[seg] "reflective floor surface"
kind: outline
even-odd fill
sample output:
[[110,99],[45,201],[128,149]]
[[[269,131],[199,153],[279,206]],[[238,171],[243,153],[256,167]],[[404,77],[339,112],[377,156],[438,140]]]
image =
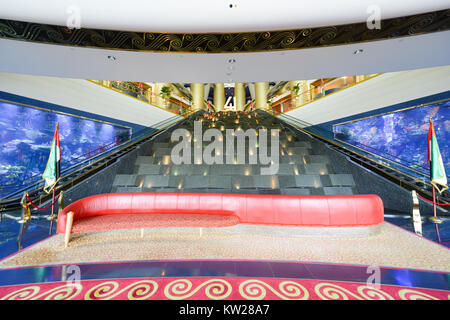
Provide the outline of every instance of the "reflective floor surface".
[[[20,224],[13,220],[8,219],[4,219],[0,224],[0,260],[39,241],[46,239],[51,234],[55,234],[56,230],[56,223],[53,223],[51,233],[50,230],[50,222],[46,220],[33,220],[26,224]],[[422,227],[423,237],[447,247],[450,248],[450,220],[446,219],[442,224],[434,224],[425,219]],[[414,228],[411,219],[400,217],[396,218],[391,216],[384,219],[391,223],[409,231],[414,232]]]
[[[251,299],[253,291],[246,291],[242,288],[250,283],[265,292],[263,298],[270,299],[290,299],[294,296],[285,295],[287,288],[282,289],[283,285],[290,284],[304,289],[303,296],[295,297],[313,299],[332,298],[317,288],[327,285],[352,299],[366,299],[370,294],[362,295],[361,290],[366,290],[369,282],[374,280],[381,285],[374,294],[393,299],[425,298],[448,299],[450,295],[450,273],[426,270],[360,265],[296,261],[256,260],[153,260],[105,263],[79,263],[75,265],[64,264],[33,267],[24,267],[0,269],[0,298],[19,297],[14,292],[25,292],[28,284],[40,284],[39,294],[38,298],[56,290],[56,286],[65,286],[75,275],[81,284],[76,296],[69,296],[75,299],[85,298],[103,285],[125,288],[131,288],[145,280],[155,285],[151,299],[168,299],[173,296],[167,295],[168,287],[179,281],[178,285],[187,289],[192,287],[192,293],[182,297],[194,299],[209,299],[206,289],[214,279],[233,292],[226,295],[227,299]],[[43,220],[34,220],[27,224],[20,224],[13,220],[4,220],[0,225],[0,259],[13,254],[21,248],[25,248],[49,237],[50,222]],[[450,248],[450,220],[438,225],[426,221],[423,225],[423,237]],[[386,217],[385,220],[414,233],[412,221],[404,218]],[[126,299],[126,296],[112,294],[115,298]],[[51,234],[55,233],[57,225],[53,224]]]
[[418,287],[445,290],[450,290],[450,273],[419,270],[379,267],[362,265],[356,265],[321,263],[282,261],[228,260],[154,260],[150,261],[119,262],[113,263],[88,263],[73,265],[58,265],[0,269],[0,286],[46,282],[67,281],[69,276],[79,272],[80,280],[141,278],[154,277],[248,277],[271,278],[308,279],[338,281],[367,282],[369,275],[378,273],[381,284],[414,287]]

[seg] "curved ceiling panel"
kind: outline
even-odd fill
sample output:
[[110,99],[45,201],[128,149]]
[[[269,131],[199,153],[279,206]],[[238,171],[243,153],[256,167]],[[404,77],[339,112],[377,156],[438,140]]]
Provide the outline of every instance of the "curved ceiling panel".
[[220,83],[294,80],[322,78],[398,71],[446,65],[450,65],[450,30],[413,36],[353,44],[282,51],[202,54],[193,53],[157,52],[139,52],[55,45],[6,39],[0,39],[0,72],[6,72],[76,78],[152,82],[174,82],[187,83],[191,82]]
[[449,8],[449,0],[435,0],[431,1],[417,0],[352,0],[340,1],[338,6],[335,0],[296,1],[290,0],[193,0],[189,1],[169,0],[162,1],[140,0],[115,1],[105,0],[1,0],[0,5],[0,18],[5,19],[64,26],[78,22],[82,28],[144,32],[196,33],[237,32],[248,32],[308,28],[365,22],[374,15],[379,15],[380,19],[385,19],[447,9]]

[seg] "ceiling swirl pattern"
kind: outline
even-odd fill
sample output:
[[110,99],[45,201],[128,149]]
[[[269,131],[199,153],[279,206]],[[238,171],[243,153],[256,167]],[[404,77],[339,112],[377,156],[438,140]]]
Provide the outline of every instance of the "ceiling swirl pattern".
[[50,44],[122,50],[161,52],[208,53],[227,53],[250,52],[284,50],[321,47],[395,38],[448,30],[450,29],[450,9],[416,15],[383,20],[381,20],[381,29],[369,29],[365,23],[279,31],[271,31],[243,33],[160,33],[105,30],[95,29],[70,29],[64,26],[47,25],[25,22],[0,19],[0,38],[12,39]]

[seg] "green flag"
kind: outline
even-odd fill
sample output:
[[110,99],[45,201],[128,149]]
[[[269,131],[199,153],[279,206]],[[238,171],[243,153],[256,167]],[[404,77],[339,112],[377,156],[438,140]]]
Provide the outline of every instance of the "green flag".
[[44,191],[48,192],[46,188],[54,186],[57,182],[59,178],[60,174],[60,170],[61,154],[59,138],[59,124],[57,124],[55,132],[50,151],[50,153],[46,168],[43,174],[43,177],[45,181]]

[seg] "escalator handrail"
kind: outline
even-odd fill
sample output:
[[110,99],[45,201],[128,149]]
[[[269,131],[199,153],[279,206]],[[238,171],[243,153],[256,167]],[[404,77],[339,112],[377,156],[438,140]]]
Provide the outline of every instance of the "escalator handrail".
[[[70,160],[69,164],[80,158],[93,153],[106,147],[107,149],[103,152],[95,154],[88,158],[86,158],[72,165],[61,170],[61,174],[66,173],[70,170],[87,162],[92,161],[97,158],[107,153],[111,153],[115,149],[120,148],[126,144],[131,142],[137,138],[149,134],[158,130],[157,127],[163,126],[167,123],[171,122],[177,116],[173,116],[155,125],[155,128],[145,128],[139,131],[134,135],[131,136],[130,139],[118,145],[114,142],[101,146],[94,150],[79,156]],[[32,181],[31,182],[18,184],[11,184],[0,186],[0,189],[8,189],[19,188],[25,185],[29,186],[34,182]],[[22,181],[35,180],[34,183],[42,182],[42,174],[37,174],[35,175],[24,179]],[[115,145],[115,147],[108,148],[110,147]],[[9,196],[5,196],[4,198]]]
[[[426,177],[426,173],[413,169],[408,166],[401,163],[400,161],[410,163],[419,166],[417,163],[413,163],[399,158],[392,155],[389,156],[400,160],[399,162],[391,160],[380,155],[375,154],[363,149],[352,145],[348,145],[352,148],[355,148],[365,153],[367,153],[383,160],[400,166],[419,175]],[[313,125],[303,121],[293,118],[288,120],[299,123],[301,125],[307,127],[312,127]],[[319,136],[323,139],[340,147],[349,150],[345,147],[339,143],[345,143],[337,139],[338,143],[328,139],[322,136]],[[316,128],[317,130],[322,131],[328,134],[333,133],[321,128]],[[303,130],[313,134],[312,130],[308,130],[303,127],[299,127]],[[369,146],[365,146],[367,147],[381,153],[385,153],[384,152],[373,148]],[[360,144],[364,146],[366,145]]]
[[[160,133],[166,129],[170,126],[174,125],[176,123],[169,123],[169,119],[179,118],[176,115],[160,123],[167,122],[167,123],[164,127],[150,133],[141,137],[136,136],[135,139],[138,138],[138,140],[130,141],[127,143],[122,145],[119,150],[114,151],[116,154],[125,149],[130,148],[130,147],[134,149],[137,145],[146,140]],[[2,212],[1,205],[14,202],[19,202],[20,197],[14,198],[10,198],[15,195],[19,195],[25,191],[36,185],[43,184],[43,179],[40,182],[32,184],[32,185],[17,191],[1,199],[7,201],[0,201],[0,210]],[[99,163],[101,162],[115,153],[111,153],[99,158],[89,165],[99,167],[103,165]],[[74,174],[85,169],[83,167],[75,170],[61,177],[62,179]],[[37,193],[39,190],[36,188],[29,192],[30,198],[32,195],[32,193]],[[61,189],[65,185],[60,185],[55,189]],[[84,176],[84,172],[79,175]],[[176,122],[184,120],[183,118]],[[88,171],[92,171],[92,169]],[[115,158],[122,156],[122,155]]]
[[[379,158],[384,161],[390,162],[403,168],[409,171],[413,172],[426,178],[428,178],[428,171],[429,169],[417,163],[408,161],[395,156],[385,152],[360,143],[358,144],[362,146],[375,151],[376,152],[381,153],[398,160],[399,161],[392,160],[385,157],[381,155],[363,149],[357,146],[351,145],[340,140],[334,139],[339,142],[336,144],[345,144],[352,148],[358,149],[363,152]],[[289,121],[296,122],[303,126],[308,127],[313,126],[313,125],[301,120],[297,119],[294,117],[286,115],[280,115],[280,117],[285,117],[285,118],[289,117]],[[333,132],[326,130],[322,128],[314,128],[320,131],[322,131],[333,136]],[[419,171],[407,165],[408,164],[413,165],[418,168],[422,168],[424,171]]]
[[[68,161],[69,164],[74,162],[78,159],[90,154],[94,154],[89,158],[85,158],[85,159],[81,161],[88,161],[107,152],[110,152],[111,146],[117,144],[114,142],[112,142],[105,145],[101,146],[96,149],[93,150],[88,153],[83,154],[73,158]],[[0,189],[10,189],[20,187],[24,185],[25,184],[29,184],[32,182],[26,183],[24,183],[24,181],[33,180],[41,180],[42,178],[41,179],[42,174],[40,173],[23,179],[21,184],[14,183],[1,186],[0,185]],[[66,171],[83,162],[76,162],[75,165],[62,169],[61,173],[67,172]],[[104,148],[106,147],[105,151],[101,153],[95,154],[95,152]],[[125,143],[131,140],[127,140]]]
[[[107,153],[109,153],[113,150],[120,147],[136,138],[133,137],[119,145],[117,145],[114,141],[106,145],[101,146],[93,151],[84,154],[72,159],[68,162],[69,164],[82,157],[97,152],[95,151],[100,150],[106,146],[108,149],[103,152],[96,154],[94,154],[90,157],[82,160],[72,165],[61,170],[61,174],[66,173],[70,170],[78,166],[90,161]],[[34,182],[32,181],[31,182],[18,184],[11,184],[0,186],[0,189],[11,189],[13,188],[31,184]],[[23,179],[23,181],[32,180],[36,180],[34,183],[41,182],[42,178],[42,174],[36,174],[36,175]],[[138,132],[141,132],[136,137],[140,136],[143,134],[150,133],[155,131],[155,129],[149,130],[146,128]],[[109,147],[115,145],[115,147]]]
[[[347,154],[339,150],[335,150],[348,156],[353,154],[362,158],[366,159],[365,163],[372,166],[369,162],[374,162],[380,165],[385,168],[387,168],[404,176],[410,177],[413,181],[418,179],[400,170],[382,163],[378,162],[374,159],[369,157],[366,155],[350,149],[338,143],[321,136],[302,127],[300,127],[294,123],[290,123],[292,125],[297,129],[303,132],[320,140],[347,151]],[[433,195],[428,190],[420,189],[416,186],[414,186],[406,181],[403,182],[410,184],[412,188],[427,194],[430,198]],[[442,195],[438,195],[438,197],[445,201],[450,202],[450,199]],[[431,184],[423,180],[420,181],[420,182],[432,188]],[[397,176],[393,176],[397,179],[401,179]],[[280,116],[278,119],[284,120]],[[288,122],[289,123],[289,120],[285,120]],[[389,173],[385,173],[391,175]]]

